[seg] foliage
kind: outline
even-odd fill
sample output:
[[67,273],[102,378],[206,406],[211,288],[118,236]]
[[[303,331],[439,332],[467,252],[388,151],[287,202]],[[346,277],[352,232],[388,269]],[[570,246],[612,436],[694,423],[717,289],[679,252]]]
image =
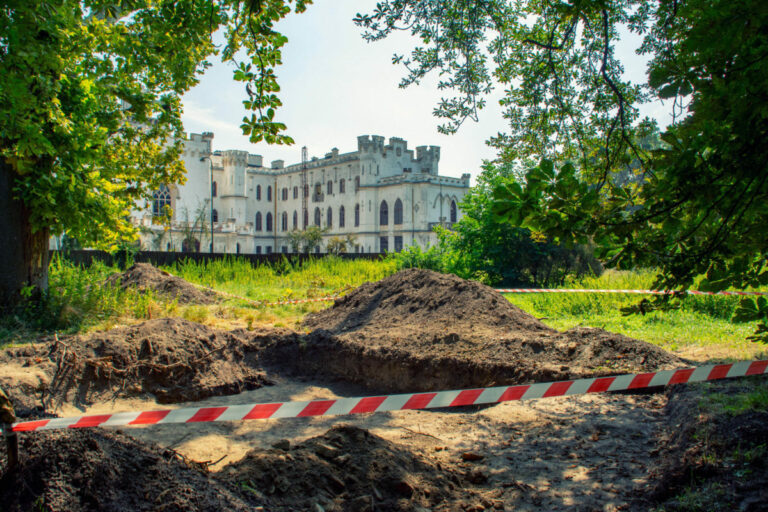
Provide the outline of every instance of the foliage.
[[[31,2],[15,0],[0,10],[0,118],[0,154],[13,176],[14,194],[31,213],[30,221],[34,231],[64,232],[86,244],[113,247],[118,240],[135,233],[127,217],[137,200],[151,200],[151,192],[162,185],[183,180],[183,166],[179,160],[182,142],[180,95],[197,83],[197,77],[209,64],[207,58],[219,52],[212,42],[212,34],[223,27],[227,42],[220,54],[224,61],[235,61],[238,49],[246,49],[251,63],[239,63],[233,78],[245,82],[249,98],[243,105],[254,114],[243,120],[243,129],[255,141],[290,143],[291,139],[281,133],[285,126],[273,120],[279,104],[274,67],[280,64],[280,49],[287,39],[274,30],[274,24],[290,12],[292,0],[223,0],[159,1],[43,0]],[[303,11],[309,0],[296,0],[294,11]]]
[[[687,289],[702,275],[701,287],[710,290],[768,285],[768,238],[764,222],[768,209],[768,156],[764,142],[768,136],[768,31],[768,10],[762,0],[688,0],[684,2],[639,0],[556,2],[489,0],[392,0],[379,3],[374,13],[356,18],[370,40],[385,37],[395,30],[407,29],[424,43],[407,58],[395,57],[409,67],[403,85],[415,83],[433,69],[441,74],[441,86],[454,89],[460,97],[442,102],[434,112],[449,121],[443,129],[451,132],[483,106],[482,97],[496,81],[505,87],[504,112],[510,130],[491,139],[503,162],[528,170],[523,181],[512,177],[496,189],[496,211],[501,221],[539,231],[559,242],[596,242],[601,257],[622,268],[650,266],[660,269],[654,288]],[[623,68],[613,53],[622,29],[644,37],[639,52],[650,57],[647,83],[634,84],[622,78]],[[638,118],[638,106],[658,98],[672,103],[673,123],[661,133],[664,147],[644,147],[642,141],[655,133],[654,122]],[[768,307],[749,297],[742,302],[737,319],[763,320],[755,339],[768,340]],[[611,178],[630,169],[637,178],[620,183]],[[658,297],[651,307],[670,307],[669,297]]]
[[386,259],[394,262],[398,270],[409,268],[420,268],[432,270],[440,272],[444,272],[446,267],[445,262],[445,255],[441,245],[435,246],[431,246],[426,249],[422,249],[419,245],[413,245],[404,249],[398,253],[392,252],[387,254]]
[[322,244],[322,236],[327,230],[327,228],[321,228],[318,226],[309,226],[303,230],[294,229],[287,234],[288,239],[292,252],[296,253],[299,252],[308,253],[313,252]]
[[356,243],[356,236],[349,234],[344,237],[332,237],[327,243],[326,247],[326,251],[330,254],[338,254],[347,253]]
[[185,207],[182,211],[183,220],[181,225],[182,237],[182,251],[187,252],[200,252],[201,245],[203,241],[209,233],[207,219],[209,200],[205,199],[199,207],[195,209],[194,216],[194,220],[190,222],[188,209]]

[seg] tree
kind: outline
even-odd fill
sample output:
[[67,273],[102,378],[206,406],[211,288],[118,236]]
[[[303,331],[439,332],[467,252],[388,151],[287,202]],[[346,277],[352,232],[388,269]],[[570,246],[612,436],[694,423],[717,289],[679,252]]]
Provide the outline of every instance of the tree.
[[[655,287],[683,290],[695,284],[710,291],[768,284],[768,168],[768,6],[761,0],[632,0],[561,2],[486,0],[392,0],[379,3],[374,13],[355,18],[372,41],[387,36],[394,30],[408,29],[424,43],[407,57],[394,57],[409,69],[403,85],[415,84],[430,71],[441,72],[441,86],[456,91],[458,97],[443,101],[434,112],[447,120],[442,131],[451,132],[485,105],[481,97],[497,82],[507,89],[503,102],[510,131],[491,138],[489,142],[499,149],[499,160],[527,171],[522,179],[510,178],[496,189],[495,211],[500,221],[534,229],[565,243],[595,241],[602,256],[618,267],[651,266],[660,269]],[[623,29],[644,36],[640,52],[650,58],[646,83],[634,84],[622,78],[623,67],[613,51]],[[639,117],[638,106],[656,98],[672,103],[673,123],[660,133],[664,146],[651,150],[640,143],[656,129],[654,122]],[[744,299],[736,318],[764,320],[759,335],[768,338],[768,302]],[[637,178],[621,184],[610,178],[630,168]],[[659,297],[653,306],[664,306],[669,297]]]
[[300,251],[306,253],[312,252],[321,245],[323,235],[328,229],[323,229],[318,226],[309,226],[304,230],[299,230],[295,229],[289,232],[287,236],[293,252],[296,253]]
[[333,254],[341,254],[346,253],[355,245],[356,241],[356,237],[350,234],[349,234],[344,237],[337,236],[330,239],[327,243],[326,249],[328,253]]
[[246,49],[251,62],[238,62],[234,78],[244,83],[248,97],[244,104],[252,115],[243,119],[242,129],[254,142],[291,143],[291,139],[282,133],[285,126],[275,120],[275,110],[280,104],[274,68],[280,63],[280,49],[287,39],[273,29],[274,23],[292,11],[301,12],[311,0],[192,0],[185,2],[151,0],[13,0],[0,9],[0,203],[0,234],[6,247],[0,253],[0,309],[11,307],[18,301],[21,289],[46,291],[49,233],[64,233],[92,246],[115,247],[119,240],[134,237],[135,229],[128,221],[129,210],[140,200],[151,201],[151,192],[161,185],[182,181],[184,169],[179,160],[182,136],[180,96],[197,82],[197,76],[209,65],[207,59],[218,52],[212,41],[212,33],[223,28],[227,39],[220,58],[234,62],[238,50]]

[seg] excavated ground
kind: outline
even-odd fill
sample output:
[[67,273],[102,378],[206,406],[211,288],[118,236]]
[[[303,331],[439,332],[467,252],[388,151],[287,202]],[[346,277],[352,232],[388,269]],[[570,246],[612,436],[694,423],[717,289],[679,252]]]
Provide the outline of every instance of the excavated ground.
[[665,369],[685,366],[681,359],[651,344],[599,329],[579,328],[559,333],[510,303],[499,293],[482,284],[427,270],[408,269],[374,283],[366,283],[335,303],[333,307],[307,316],[303,326],[313,331],[305,338],[264,340],[261,336],[262,361],[287,368],[303,375],[324,376],[362,384],[380,391],[415,391],[503,385]]
[[220,298],[212,291],[198,288],[182,278],[174,276],[147,263],[137,263],[121,274],[114,274],[107,278],[106,284],[115,285],[125,288],[134,288],[140,290],[148,290],[177,299],[180,304],[213,304]]
[[137,325],[15,348],[0,353],[0,383],[23,408],[35,408],[44,405],[45,409],[54,411],[64,402],[80,407],[109,398],[152,394],[160,404],[199,400],[210,396],[232,394],[271,383],[244,338],[236,333],[218,330],[179,318],[153,319]]

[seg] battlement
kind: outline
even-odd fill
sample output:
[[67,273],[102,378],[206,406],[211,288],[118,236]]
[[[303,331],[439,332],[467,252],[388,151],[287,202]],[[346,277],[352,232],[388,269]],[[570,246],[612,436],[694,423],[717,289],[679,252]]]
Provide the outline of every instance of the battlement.
[[260,155],[256,155],[250,154],[249,153],[247,162],[248,166],[257,167],[262,167],[263,165],[263,157]]
[[419,162],[438,162],[440,158],[440,146],[418,146],[416,149],[416,160]]
[[374,135],[372,136],[364,135],[362,136],[358,136],[358,150],[361,152],[366,152],[371,151],[375,152],[384,150],[384,142],[385,138],[382,136]]

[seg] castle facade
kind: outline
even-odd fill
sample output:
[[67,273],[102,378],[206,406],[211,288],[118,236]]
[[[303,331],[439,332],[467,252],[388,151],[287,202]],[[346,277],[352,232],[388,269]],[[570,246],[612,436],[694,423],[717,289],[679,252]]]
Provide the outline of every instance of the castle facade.
[[[289,234],[315,225],[323,229],[322,243],[314,250],[325,253],[329,240],[347,240],[347,252],[378,252],[397,251],[414,244],[424,247],[436,243],[435,225],[450,226],[462,217],[458,205],[469,187],[470,177],[467,173],[458,178],[438,175],[440,147],[424,145],[410,150],[405,140],[393,136],[386,144],[383,136],[358,136],[356,152],[341,153],[335,148],[323,156],[286,166],[282,160],[275,160],[265,167],[262,156],[236,150],[212,151],[213,133],[189,134],[182,157],[187,170],[187,181],[181,185],[171,185],[155,192],[153,205],[144,210],[136,210],[132,216],[133,222],[140,227],[142,247],[148,250],[193,251],[227,253],[251,253],[294,252]],[[172,212],[172,222],[164,225],[157,221],[168,206]],[[213,241],[211,245],[211,224],[213,228]]]

